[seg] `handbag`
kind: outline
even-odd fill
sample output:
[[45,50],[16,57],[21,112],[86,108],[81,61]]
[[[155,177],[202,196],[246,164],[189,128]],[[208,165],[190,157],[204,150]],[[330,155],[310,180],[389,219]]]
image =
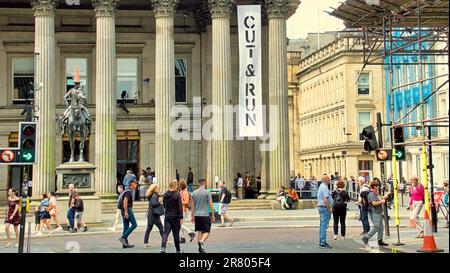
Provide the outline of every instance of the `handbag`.
[[157,205],[159,206],[153,208],[153,215],[155,216],[159,216],[157,217],[164,215],[164,210],[162,206],[161,205]]

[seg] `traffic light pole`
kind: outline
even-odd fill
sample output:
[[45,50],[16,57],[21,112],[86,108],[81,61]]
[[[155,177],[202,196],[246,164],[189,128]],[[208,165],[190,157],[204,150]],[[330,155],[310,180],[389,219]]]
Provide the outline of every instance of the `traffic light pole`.
[[[429,163],[428,167],[429,171],[429,178],[431,189],[431,212],[432,224],[433,232],[437,232],[437,214],[436,205],[434,199],[434,186],[433,171],[434,165],[433,167],[432,148],[431,142],[428,146],[429,158],[428,163]],[[428,140],[431,140],[432,135],[431,137],[432,129],[430,125],[428,128]]]

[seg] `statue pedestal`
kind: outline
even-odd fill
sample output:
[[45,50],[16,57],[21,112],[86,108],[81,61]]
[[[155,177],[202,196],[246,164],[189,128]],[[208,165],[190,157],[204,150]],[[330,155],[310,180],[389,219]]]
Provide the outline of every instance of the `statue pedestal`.
[[100,223],[102,214],[102,203],[99,197],[95,196],[94,181],[94,174],[96,167],[88,162],[69,162],[56,167],[57,182],[58,208],[60,212],[60,217],[64,218],[67,214],[68,206],[68,185],[72,183],[75,185],[77,191],[83,199],[84,207],[83,219],[85,223]]

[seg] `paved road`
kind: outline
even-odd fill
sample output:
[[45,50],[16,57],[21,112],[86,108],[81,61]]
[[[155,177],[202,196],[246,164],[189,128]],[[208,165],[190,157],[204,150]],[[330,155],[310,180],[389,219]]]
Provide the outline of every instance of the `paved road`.
[[[318,238],[317,229],[307,228],[277,228],[275,229],[230,229],[214,230],[210,239],[206,244],[206,248],[209,253],[277,253],[281,252],[302,253],[358,253],[379,252],[378,249],[369,250],[362,247],[362,244],[356,242],[350,238],[346,240],[328,241],[334,248],[330,250],[326,250],[318,248]],[[160,236],[156,232],[152,232],[150,240],[151,248],[144,248],[143,243],[144,232],[140,231],[132,234],[130,238],[130,243],[136,244],[136,248],[123,250],[118,240],[120,233],[98,234],[85,234],[32,239],[31,252],[73,252],[92,253],[160,253]],[[197,245],[194,240],[192,243],[182,244],[182,249],[187,253],[197,253]],[[9,253],[17,252],[17,248],[7,248],[0,246],[0,253],[11,252]],[[348,232],[351,234],[357,234],[360,229],[349,228]],[[175,252],[174,244],[169,244],[167,248],[168,252]],[[391,252],[385,248],[384,252]]]

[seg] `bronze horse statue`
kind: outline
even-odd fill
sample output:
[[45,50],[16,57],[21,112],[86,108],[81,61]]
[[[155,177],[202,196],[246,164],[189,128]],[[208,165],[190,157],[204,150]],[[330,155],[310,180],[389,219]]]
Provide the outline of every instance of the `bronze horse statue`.
[[[75,137],[78,132],[80,136],[80,155],[79,162],[84,162],[85,160],[83,155],[85,144],[86,138],[91,132],[91,123],[90,116],[85,106],[86,98],[82,89],[78,88],[80,86],[75,84],[75,87],[67,92],[64,98],[66,105],[68,105],[64,113],[59,116],[59,127],[61,136],[62,134],[67,133],[69,137],[70,147],[71,153],[69,162],[75,162]],[[70,101],[70,104],[67,102]]]

